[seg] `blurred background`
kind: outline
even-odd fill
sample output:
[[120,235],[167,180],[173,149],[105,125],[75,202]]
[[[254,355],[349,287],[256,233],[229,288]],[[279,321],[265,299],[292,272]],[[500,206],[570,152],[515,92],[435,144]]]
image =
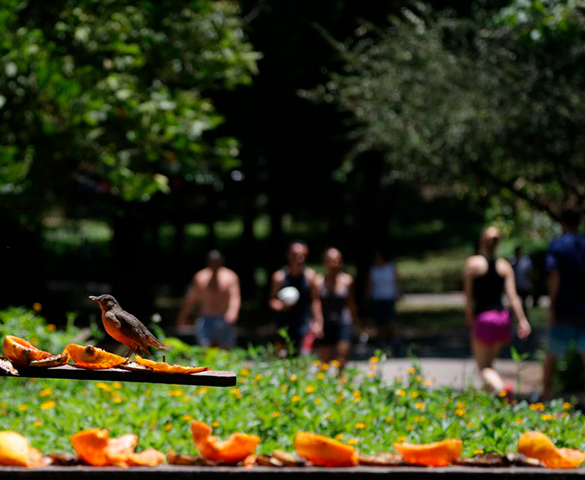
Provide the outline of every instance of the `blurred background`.
[[[556,222],[562,205],[585,206],[585,2],[545,0],[457,1],[269,0],[220,1],[204,0],[55,0],[51,2],[1,0],[0,13],[0,237],[2,278],[0,306],[33,306],[55,325],[64,325],[67,312],[76,311],[81,325],[100,315],[88,294],[113,293],[124,308],[148,323],[155,313],[163,328],[171,331],[189,282],[212,248],[219,248],[240,277],[243,303],[239,324],[239,343],[260,342],[274,330],[268,299],[270,274],[284,263],[288,242],[300,238],[309,244],[309,264],[320,270],[322,250],[334,245],[344,253],[347,271],[356,276],[357,300],[365,314],[365,280],[376,249],[384,249],[396,263],[403,295],[396,318],[403,335],[419,346],[415,353],[450,356],[468,353],[461,289],[463,261],[476,250],[480,230],[487,224],[497,224],[505,234],[500,254],[510,256],[519,244],[535,265],[529,316],[539,331],[546,319],[544,253],[549,240],[561,232]],[[445,337],[440,349],[435,348],[438,331]]]

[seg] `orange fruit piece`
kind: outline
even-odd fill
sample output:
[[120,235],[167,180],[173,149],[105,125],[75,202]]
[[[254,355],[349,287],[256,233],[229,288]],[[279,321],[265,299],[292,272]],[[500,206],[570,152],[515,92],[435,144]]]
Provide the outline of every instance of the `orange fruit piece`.
[[114,464],[125,463],[129,457],[133,454],[138,442],[138,436],[134,434],[126,434],[116,438],[110,438],[105,449],[105,453],[109,463]]
[[71,440],[73,447],[81,459],[86,463],[93,466],[125,465],[148,466],[155,466],[161,463],[165,460],[165,456],[160,452],[151,448],[139,453],[134,452],[138,442],[138,437],[134,434],[127,434],[117,438],[109,438],[108,430],[104,429],[95,428],[76,433],[72,436]]
[[294,447],[298,455],[308,460],[317,466],[334,467],[354,466],[358,464],[358,453],[355,448],[330,438],[309,432],[298,432],[295,437]]
[[4,336],[3,347],[4,354],[12,363],[19,365],[27,365],[34,360],[41,360],[53,356],[48,352],[43,351],[37,348],[29,342],[21,338],[10,335]]
[[165,362],[158,362],[150,360],[143,358],[136,354],[135,357],[137,363],[141,365],[152,369],[152,371],[162,373],[190,374],[198,373],[209,370],[211,367],[196,367],[176,365],[171,365]]
[[547,435],[541,432],[532,431],[524,433],[520,438],[518,444],[518,452],[532,458],[539,459],[547,468],[574,468],[585,462],[585,452],[574,449],[564,448],[556,448],[554,444]]
[[66,347],[66,350],[77,365],[89,369],[105,369],[115,367],[128,361],[126,358],[110,353],[102,349],[92,346],[83,346],[75,344],[71,344]]
[[462,455],[462,441],[459,439],[447,439],[442,441],[433,443],[423,444],[395,443],[394,447],[400,454],[405,461],[409,463],[430,466],[446,466],[450,464]]
[[159,451],[152,448],[150,448],[139,453],[132,453],[125,462],[130,466],[149,466],[154,467],[165,461],[165,455]]
[[254,453],[260,441],[259,436],[240,433],[233,433],[226,441],[219,441],[216,437],[211,435],[211,427],[203,422],[193,420],[191,423],[191,429],[194,443],[201,456],[208,460],[224,463],[238,463]]
[[15,466],[32,468],[44,466],[41,453],[30,445],[25,437],[13,431],[2,431],[0,434],[0,465],[5,466]]
[[104,429],[95,428],[82,431],[75,434],[71,437],[71,442],[74,449],[77,453],[81,460],[90,465],[95,466],[105,466],[110,464],[109,460],[106,454],[106,449],[109,442],[109,436],[108,431]]

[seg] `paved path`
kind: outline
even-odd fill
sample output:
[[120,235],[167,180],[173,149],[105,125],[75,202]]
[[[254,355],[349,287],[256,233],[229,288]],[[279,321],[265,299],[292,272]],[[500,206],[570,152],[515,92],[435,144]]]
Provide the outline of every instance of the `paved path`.
[[[476,371],[474,360],[470,359],[423,358],[419,360],[425,378],[430,379],[433,387],[442,386],[448,386],[458,389],[463,389],[469,383],[476,388],[481,388],[481,383]],[[541,362],[527,361],[521,363],[520,378],[520,388],[518,393],[527,394],[540,391],[542,371]],[[397,376],[408,376],[408,369],[412,366],[413,360],[400,358],[402,359],[390,359],[381,366],[384,378],[389,380]],[[517,365],[511,360],[496,360],[495,367],[502,376],[505,382],[511,382],[516,391],[517,377]],[[355,362],[358,367],[367,370],[368,362]]]
[[[465,304],[465,297],[463,292],[446,292],[442,293],[435,293],[405,294],[401,299],[399,304],[403,307],[417,308],[420,307],[463,307]],[[550,301],[547,296],[541,296],[539,300],[539,306],[542,308],[548,308]]]

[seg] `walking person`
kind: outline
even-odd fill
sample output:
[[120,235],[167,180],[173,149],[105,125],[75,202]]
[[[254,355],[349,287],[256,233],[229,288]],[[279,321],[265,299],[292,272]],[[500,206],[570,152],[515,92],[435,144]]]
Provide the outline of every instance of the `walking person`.
[[464,269],[465,311],[466,321],[471,330],[471,341],[472,351],[485,387],[489,390],[497,392],[504,390],[504,383],[497,371],[493,367],[493,363],[503,347],[511,341],[512,335],[510,312],[503,306],[502,295],[506,294],[518,324],[518,337],[524,339],[531,333],[531,327],[523,311],[521,301],[516,291],[514,272],[509,262],[503,258],[498,258],[496,254],[502,234],[496,227],[489,227],[482,233],[480,241],[480,254],[471,256],[467,259]]
[[236,345],[236,334],[234,326],[238,318],[241,304],[240,288],[239,279],[236,273],[224,266],[224,256],[217,250],[213,250],[208,255],[208,266],[194,275],[192,283],[185,297],[176,323],[178,332],[191,332],[193,327],[189,325],[189,318],[192,312],[197,308],[198,316],[195,323],[195,335],[199,344],[205,347],[213,347],[230,348]]
[[386,347],[390,345],[396,347],[398,342],[394,321],[396,313],[396,302],[399,296],[398,274],[395,264],[387,259],[380,251],[377,251],[374,258],[374,262],[370,269],[369,275],[366,289],[372,316],[375,322],[379,341],[382,347]]
[[[272,275],[271,290],[269,302],[269,307],[279,315],[279,326],[286,329],[295,349],[299,354],[305,336],[309,332],[311,324],[311,296],[313,291],[316,274],[313,270],[305,266],[309,251],[307,244],[301,241],[295,241],[290,244],[286,254],[288,264],[277,271]],[[297,291],[296,295],[290,301],[280,293],[287,291]]]
[[585,237],[577,233],[580,221],[580,214],[575,210],[567,209],[561,213],[561,225],[564,233],[550,243],[547,254],[546,265],[548,272],[548,291],[550,298],[550,306],[548,319],[549,329],[549,344],[544,366],[543,397],[548,400],[552,392],[553,379],[556,368],[557,358],[566,355],[569,345],[574,341],[585,368]]
[[314,285],[314,290],[312,306],[313,316],[313,330],[316,336],[316,351],[318,358],[326,363],[336,359],[340,364],[340,369],[344,368],[348,358],[353,337],[354,324],[359,325],[354,289],[354,278],[343,270],[343,258],[341,252],[335,248],[328,248],[324,254],[324,275],[317,274]]
[[517,292],[521,300],[524,312],[527,313],[527,298],[532,292],[532,275],[533,265],[529,256],[523,254],[523,250],[521,246],[517,246],[515,249],[515,254],[510,259],[510,263],[514,271]]

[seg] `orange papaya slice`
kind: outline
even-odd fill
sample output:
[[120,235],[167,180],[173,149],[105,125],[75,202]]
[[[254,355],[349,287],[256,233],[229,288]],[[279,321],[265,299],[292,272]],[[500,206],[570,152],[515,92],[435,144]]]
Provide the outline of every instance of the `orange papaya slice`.
[[224,463],[238,463],[254,453],[260,441],[259,436],[240,433],[233,433],[226,441],[219,441],[216,437],[211,435],[211,427],[205,423],[193,420],[191,423],[191,429],[194,443],[201,456],[208,460]]
[[395,443],[394,447],[406,462],[414,464],[430,466],[446,466],[452,463],[461,456],[463,447],[461,439],[447,439],[442,441],[425,444]]
[[4,354],[12,363],[19,365],[27,365],[32,361],[45,359],[53,356],[48,352],[43,351],[37,348],[29,342],[21,338],[10,335],[4,336],[3,347]]
[[358,453],[355,448],[351,446],[327,437],[309,432],[300,432],[296,434],[294,444],[297,454],[318,466],[335,467],[353,466],[358,465]]
[[535,458],[542,462],[548,468],[574,468],[585,462],[585,452],[574,449],[562,448],[557,448],[548,436],[541,432],[532,431],[524,433],[520,438],[518,444],[518,452],[528,457]]
[[199,373],[211,369],[208,367],[198,367],[175,365],[171,365],[165,362],[158,362],[146,359],[136,355],[136,363],[145,367],[150,368],[154,372],[162,373],[191,374]]
[[66,350],[75,363],[76,364],[81,367],[89,369],[106,369],[118,366],[127,362],[126,358],[110,353],[102,349],[92,346],[83,346],[75,344],[71,344],[66,347]]
[[13,431],[2,431],[0,434],[0,465],[5,466],[15,466],[32,468],[44,466],[41,453],[30,445],[25,437]]

